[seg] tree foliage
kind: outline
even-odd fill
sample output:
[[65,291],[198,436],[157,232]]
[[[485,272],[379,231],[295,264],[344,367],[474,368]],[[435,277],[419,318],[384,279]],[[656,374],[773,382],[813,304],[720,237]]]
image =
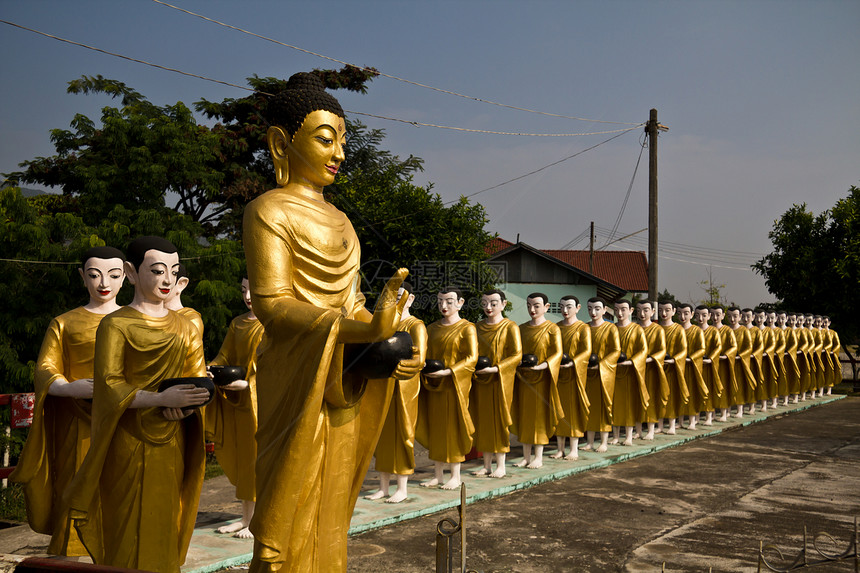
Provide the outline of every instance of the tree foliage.
[[834,207],[817,215],[808,210],[806,204],[794,205],[778,219],[769,235],[773,245],[773,251],[753,265],[753,269],[764,277],[768,291],[781,300],[781,306],[792,311],[829,315],[843,343],[856,344],[860,337],[860,303],[857,294],[860,289],[860,188],[851,185],[847,197],[838,200]]

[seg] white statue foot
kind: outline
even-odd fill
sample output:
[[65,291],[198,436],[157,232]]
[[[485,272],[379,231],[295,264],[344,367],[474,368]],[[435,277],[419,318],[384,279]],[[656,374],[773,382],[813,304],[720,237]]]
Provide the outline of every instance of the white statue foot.
[[248,527],[244,527],[237,532],[233,536],[234,538],[245,539],[253,539],[254,537],[253,533],[251,533]]
[[703,424],[702,425],[708,426],[712,426],[713,424],[713,422],[711,421],[705,421],[701,423]]
[[460,487],[461,483],[460,479],[452,477],[449,481],[442,485],[442,489],[447,490],[451,490],[456,489]]
[[619,441],[619,439],[618,438],[614,438],[608,442],[611,445],[618,445]]
[[717,420],[717,421],[722,422],[726,422],[728,421],[726,416],[720,416]]
[[220,527],[215,530],[216,533],[222,534],[235,533],[239,531],[245,527],[245,526],[241,520],[240,520],[231,524]]
[[439,480],[436,478],[434,478],[430,480],[419,484],[420,487],[425,487],[429,488],[431,487],[435,487],[439,485]]
[[641,439],[646,440],[650,440],[648,441],[654,440],[654,434],[653,432],[649,432]]
[[489,473],[487,469],[483,467],[479,469],[470,473],[475,476],[485,476]]
[[578,454],[576,450],[572,450],[570,454],[564,456],[564,460],[573,461],[575,461],[579,458]]
[[665,434],[670,435],[676,435],[676,430],[674,429],[669,429],[665,431]]
[[529,462],[527,460],[523,459],[520,461],[513,465],[516,467],[517,467],[521,468],[526,466]]
[[598,448],[597,446],[596,452],[601,453],[603,453],[607,451],[608,450],[608,446],[605,444],[601,444]]
[[386,499],[386,503],[392,504],[401,502],[406,499],[407,495],[406,491],[400,492],[402,491],[396,491],[390,498]]
[[504,467],[500,467],[491,473],[487,475],[489,476],[487,477],[494,478],[502,478],[506,476],[506,472]]
[[633,446],[633,442],[631,438],[630,440],[626,440],[620,445],[625,446]]
[[381,490],[378,490],[377,492],[365,496],[364,495],[365,499],[372,500],[377,500],[382,498],[388,495]]
[[527,465],[526,467],[530,469],[537,469],[542,468],[543,464],[542,460],[538,460],[536,459]]
[[579,449],[582,451],[593,451],[593,446],[591,445],[586,444]]
[[563,451],[557,451],[557,452],[549,456],[550,458],[555,459],[560,459],[564,457],[564,455]]

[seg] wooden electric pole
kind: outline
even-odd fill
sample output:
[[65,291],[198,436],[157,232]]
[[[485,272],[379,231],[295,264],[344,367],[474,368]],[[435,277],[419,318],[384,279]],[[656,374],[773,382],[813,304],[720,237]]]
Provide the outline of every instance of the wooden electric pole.
[[649,154],[649,213],[648,268],[649,272],[648,283],[648,298],[656,301],[658,293],[658,181],[657,158],[658,121],[656,109],[650,109],[650,118],[646,126],[646,132],[648,136]]

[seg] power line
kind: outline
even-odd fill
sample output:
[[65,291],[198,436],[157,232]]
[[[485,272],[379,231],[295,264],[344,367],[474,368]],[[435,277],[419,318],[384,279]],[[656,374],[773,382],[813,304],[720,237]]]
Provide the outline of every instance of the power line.
[[340,64],[357,68],[367,71],[372,71],[386,78],[446,94],[496,106],[548,116],[597,123],[606,123],[622,125],[634,125],[638,127],[642,125],[631,122],[621,122],[591,119],[539,111],[531,109],[509,105],[424,84],[382,72],[363,66],[359,66],[293,45],[234,26],[176,6],[160,0],[151,0],[156,3],[204,20],[266,41]]
[[[706,253],[716,253],[725,256],[735,256],[740,257],[744,256],[753,257],[764,257],[766,253],[743,251],[739,251],[691,245],[669,241],[661,241],[661,244],[671,245],[679,248],[683,248],[695,251],[700,251]],[[600,231],[606,233],[609,229],[597,226],[595,228]]]
[[[182,75],[252,92],[257,91],[252,88],[192,73],[140,59],[120,54],[57,36],[1,19],[0,22],[53,39],[62,42],[91,50],[107,55]],[[440,129],[497,135],[537,137],[564,137],[585,136],[624,132],[639,127],[645,123],[632,128],[591,132],[569,133],[533,133],[511,132],[472,129],[407,120],[351,110],[345,110],[351,114],[372,117],[385,120],[409,124],[415,126],[431,127]],[[259,91],[258,93],[271,97],[275,94]]]
[[638,169],[645,146],[644,140],[640,147],[640,150],[631,180],[626,193],[624,200],[611,232],[606,242],[602,248],[608,246],[614,237],[627,206]]

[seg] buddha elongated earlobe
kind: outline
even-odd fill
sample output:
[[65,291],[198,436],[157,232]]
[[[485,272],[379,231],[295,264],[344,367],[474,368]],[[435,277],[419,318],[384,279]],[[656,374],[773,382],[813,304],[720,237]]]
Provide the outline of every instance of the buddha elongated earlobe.
[[288,144],[290,139],[282,128],[277,126],[271,126],[267,132],[267,140],[270,152],[273,159],[273,165],[278,187],[282,187],[286,186],[289,180],[289,157],[287,151]]

